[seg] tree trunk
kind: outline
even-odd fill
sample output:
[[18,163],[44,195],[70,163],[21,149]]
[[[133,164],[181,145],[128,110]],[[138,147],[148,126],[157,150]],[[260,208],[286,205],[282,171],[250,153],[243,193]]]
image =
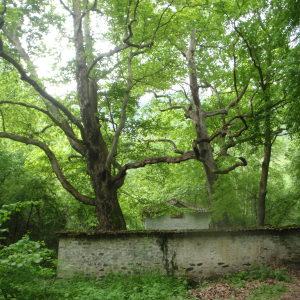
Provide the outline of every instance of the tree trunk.
[[258,203],[258,225],[260,226],[264,226],[265,224],[265,211],[266,203],[267,187],[268,183],[269,169],[271,157],[272,143],[271,138],[270,121],[270,117],[266,116],[265,126],[266,125],[265,131],[265,135],[264,154],[263,161],[261,167],[261,175],[259,184]]
[[118,201],[117,193],[117,189],[113,186],[106,185],[102,186],[99,185],[96,197],[96,214],[99,221],[99,225],[101,229],[106,230],[112,231],[117,230],[126,230],[126,225],[124,217]]
[[269,169],[271,157],[272,145],[271,119],[271,114],[268,107],[270,103],[270,100],[268,87],[265,87],[264,92],[265,109],[264,132],[264,155],[261,167],[261,175],[259,184],[258,201],[258,226],[264,226],[265,224],[266,198],[269,173]]
[[[86,157],[88,174],[90,175],[91,181],[95,195],[96,214],[99,222],[99,227],[104,230],[117,230],[126,229],[126,225],[117,197],[117,187],[112,184],[111,170],[106,165],[108,154],[108,149],[104,138],[101,132],[98,114],[97,83],[88,77],[87,66],[87,55],[84,43],[84,39],[82,27],[82,21],[81,0],[73,0],[74,43],[76,52],[76,70],[77,92],[80,105],[80,112],[84,130],[84,140],[87,150],[85,155]],[[90,41],[88,30],[88,19],[86,22],[86,41]]]
[[199,94],[199,87],[197,73],[197,69],[194,56],[196,49],[196,40],[195,31],[193,31],[191,35],[189,48],[186,55],[189,71],[189,81],[192,98],[193,106],[192,110],[190,110],[190,117],[195,125],[196,132],[197,138],[194,142],[194,149],[196,156],[203,164],[206,176],[206,184],[207,188],[208,198],[209,205],[211,205],[213,194],[213,186],[217,178],[215,171],[217,168],[216,163],[213,156],[213,150],[210,143],[204,115]]
[[271,156],[271,144],[270,146],[269,144],[264,146],[264,156],[263,161],[261,167],[261,174],[259,186],[258,203],[258,225],[260,226],[264,226],[265,224],[265,213],[266,201],[267,187],[268,181],[269,167]]
[[211,169],[206,167],[206,165],[204,165],[204,167],[206,175],[206,185],[208,197],[208,201],[209,205],[211,205],[213,200],[214,185],[217,179],[217,175],[213,172],[212,173]]

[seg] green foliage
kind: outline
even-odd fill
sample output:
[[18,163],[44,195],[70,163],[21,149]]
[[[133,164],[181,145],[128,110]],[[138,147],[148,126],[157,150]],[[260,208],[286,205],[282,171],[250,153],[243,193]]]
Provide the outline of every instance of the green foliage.
[[26,235],[22,239],[15,243],[5,247],[0,250],[0,291],[5,298],[24,299],[39,299],[44,293],[46,286],[42,286],[42,281],[54,277],[53,264],[53,253],[45,247],[44,243],[31,241]]
[[7,228],[3,228],[3,226],[11,217],[13,213],[16,213],[21,211],[25,208],[29,207],[30,206],[35,206],[41,204],[36,202],[30,201],[25,201],[23,202],[18,202],[13,204],[3,205],[2,206],[0,209],[0,239],[5,239],[5,237],[2,237],[1,234],[5,233],[9,230]]
[[183,280],[156,274],[142,275],[111,275],[101,279],[81,279],[63,280],[55,282],[55,289],[61,293],[61,299],[87,299],[125,300],[126,299],[131,300],[150,299],[154,300],[165,299],[187,299],[187,283]]
[[[29,232],[31,237],[38,240],[44,240],[49,245],[55,248],[56,240],[55,231],[63,229],[66,222],[63,211],[67,209],[67,204],[62,201],[58,204],[60,197],[54,190],[55,184],[51,178],[41,168],[42,161],[32,163],[26,158],[27,154],[25,149],[17,149],[9,151],[4,151],[1,143],[0,146],[0,211],[11,219],[6,221],[5,226],[8,230],[7,234],[8,242],[15,242],[25,234]],[[9,149],[9,143],[6,143],[6,148]]]
[[[101,18],[96,10],[90,12],[92,42],[95,52],[87,54],[91,57],[102,51],[99,46],[104,39],[116,46],[123,45],[124,36],[128,30],[128,20],[132,20],[132,44],[144,44],[153,40],[152,47],[140,49],[143,53],[133,59],[132,69],[134,85],[128,103],[126,124],[119,141],[116,158],[120,165],[149,157],[178,155],[171,143],[160,141],[164,139],[173,141],[179,150],[190,151],[196,137],[192,121],[186,118],[185,110],[190,106],[189,88],[186,81],[188,69],[182,54],[186,51],[191,30],[196,29],[197,39],[196,61],[202,105],[205,111],[213,111],[227,106],[236,97],[236,93],[249,83],[245,98],[225,116],[219,115],[206,119],[209,135],[221,128],[224,122],[239,113],[246,116],[248,130],[240,137],[217,138],[213,141],[218,167],[225,168],[236,162],[240,155],[248,160],[248,167],[237,169],[229,174],[219,176],[211,209],[216,223],[234,226],[252,226],[256,223],[258,186],[260,174],[265,114],[264,94],[259,87],[259,75],[244,41],[233,28],[237,26],[254,49],[253,53],[269,83],[270,109],[272,131],[286,133],[285,126],[292,137],[297,138],[300,130],[299,107],[299,19],[298,13],[299,1],[288,0],[222,1],[173,1],[167,4],[163,1],[139,1],[139,5],[135,7],[136,1],[111,0],[94,2],[101,13]],[[14,212],[8,226],[11,232],[17,232],[17,236],[11,236],[12,242],[29,230],[32,238],[45,240],[47,244],[55,245],[54,232],[64,228],[71,229],[88,229],[97,227],[94,209],[75,202],[60,186],[53,175],[47,159],[43,153],[33,147],[22,147],[16,144],[0,143],[0,206],[29,200],[41,204]],[[129,229],[142,228],[144,215],[176,214],[177,210],[168,205],[167,201],[174,198],[202,207],[208,207],[203,166],[200,161],[190,161],[175,165],[156,165],[128,172],[125,183],[119,192],[119,198]],[[68,40],[71,36],[68,12],[58,3],[43,1],[25,0],[9,4],[5,17],[4,49],[19,61],[19,55],[7,36],[17,37],[32,59],[45,56],[45,63],[50,64],[51,57],[55,59],[54,70],[42,85],[57,83],[64,84],[62,78],[67,72],[67,81],[72,82],[75,70],[73,53],[67,51],[67,62],[63,63],[61,48],[71,48]],[[42,140],[54,151],[66,177],[79,192],[93,197],[93,190],[86,169],[86,161],[77,157],[62,132],[47,115],[28,107],[3,103],[0,107],[0,126],[3,131],[12,132]],[[268,185],[266,222],[270,225],[300,224],[300,207],[298,182],[300,166],[298,162],[297,142],[284,137],[278,137],[274,144]],[[98,116],[101,121],[101,132],[109,148],[121,115],[126,85],[128,48],[115,56],[103,59],[95,67],[90,76],[98,80]],[[22,81],[14,68],[0,60],[0,100],[19,101],[45,109],[45,104],[33,89]],[[80,119],[78,101],[75,91],[57,99]],[[229,149],[225,156],[218,155],[223,144],[238,141],[240,146]],[[240,129],[242,123],[238,120],[228,126],[227,130],[234,132]],[[32,76],[30,63],[23,56],[22,63]],[[97,24],[106,20],[107,30],[98,31]],[[47,43],[53,35],[62,39],[58,42]],[[116,63],[115,70],[106,77],[105,73]],[[185,109],[166,110],[171,106],[177,106]],[[208,84],[214,86],[218,93],[210,88],[202,87]],[[153,91],[166,97],[152,97]],[[80,136],[78,130],[73,127],[76,136]],[[155,28],[160,21],[161,27]],[[65,1],[71,7],[71,1]],[[84,10],[84,1],[80,1]]]
[[[14,294],[9,294],[6,289],[7,295],[14,295],[15,299],[20,300],[42,299],[49,300],[67,299],[74,300],[98,300],[102,299],[109,300],[138,300],[143,299],[156,300],[165,299],[184,300],[189,299],[187,292],[187,284],[185,280],[165,276],[157,274],[125,275],[108,275],[107,277],[99,279],[91,278],[80,278],[51,280],[52,273],[45,268],[38,270],[35,266],[35,271],[29,274],[29,276],[33,281],[31,282],[24,277],[11,277],[10,285],[14,290]],[[35,278],[31,278],[31,275],[37,276]]]

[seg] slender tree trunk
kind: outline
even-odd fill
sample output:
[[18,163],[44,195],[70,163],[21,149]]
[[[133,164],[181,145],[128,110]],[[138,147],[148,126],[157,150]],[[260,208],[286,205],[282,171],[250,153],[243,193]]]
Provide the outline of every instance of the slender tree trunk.
[[271,159],[272,145],[271,113],[269,108],[271,100],[270,97],[268,84],[264,84],[266,85],[262,85],[262,89],[263,93],[265,109],[264,128],[264,152],[263,159],[261,167],[261,173],[259,185],[258,199],[257,212],[257,220],[259,226],[265,226],[266,201],[267,189],[268,185],[269,169]]
[[267,186],[268,182],[269,168],[271,157],[271,144],[270,146],[269,144],[264,146],[264,156],[263,161],[261,167],[261,174],[259,186],[258,203],[258,225],[260,226],[264,226],[265,224],[265,212],[266,202]]
[[268,182],[269,172],[269,168],[270,164],[272,147],[271,126],[270,113],[266,112],[265,122],[264,153],[263,159],[261,167],[261,173],[259,185],[258,202],[258,211],[257,209],[258,217],[258,225],[260,226],[264,226],[265,224],[266,199]]

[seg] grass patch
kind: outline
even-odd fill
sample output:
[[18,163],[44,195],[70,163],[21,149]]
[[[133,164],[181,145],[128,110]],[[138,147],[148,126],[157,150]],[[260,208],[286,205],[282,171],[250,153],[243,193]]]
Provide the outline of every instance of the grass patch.
[[64,295],[61,299],[95,300],[99,299],[112,300],[134,300],[147,299],[151,300],[168,299],[173,299],[180,300],[187,299],[187,284],[185,280],[178,279],[157,274],[146,274],[142,275],[132,275],[128,276],[124,275],[110,275],[101,279],[81,278],[77,278],[69,280],[60,280],[55,283],[54,289]]
[[17,296],[13,299],[22,300],[30,300],[34,299],[45,300],[133,300],[139,300],[143,299],[156,300],[166,299],[175,300],[184,300],[189,299],[188,292],[188,288],[186,280],[166,276],[158,274],[145,274],[141,275],[109,275],[103,278],[85,278],[79,277],[70,279],[48,280],[36,280],[21,287],[22,291],[22,296]]
[[290,282],[291,278],[289,274],[287,269],[281,268],[274,268],[267,266],[261,265],[263,266],[257,266],[250,268],[251,269],[245,271],[241,271],[237,273],[226,275],[224,278],[225,281],[238,287],[243,287],[247,281],[252,281],[256,280],[261,281],[269,280],[271,279],[276,281],[285,282]]

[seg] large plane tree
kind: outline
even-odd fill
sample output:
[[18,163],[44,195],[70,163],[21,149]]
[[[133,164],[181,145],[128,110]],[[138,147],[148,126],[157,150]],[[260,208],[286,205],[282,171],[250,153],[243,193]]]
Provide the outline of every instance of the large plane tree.
[[[203,72],[203,61],[213,65],[208,59],[213,50],[208,49],[204,60],[201,43],[209,44],[217,37],[200,28],[210,27],[207,12],[212,8],[201,1],[190,2],[174,1],[100,1],[76,0],[51,2],[2,0],[0,25],[2,34],[0,41],[0,56],[6,67],[19,74],[25,88],[30,87],[35,100],[17,99],[0,99],[0,106],[33,111],[43,118],[43,127],[37,131],[15,130],[15,126],[5,126],[5,110],[1,110],[2,128],[0,137],[37,147],[45,153],[59,182],[76,199],[85,204],[94,206],[100,227],[107,230],[125,229],[126,225],[118,199],[118,191],[124,183],[127,171],[159,163],[178,163],[193,159],[199,160],[203,164],[207,178],[208,196],[212,199],[213,187],[219,174],[226,174],[247,163],[244,158],[235,159],[225,166],[218,161],[229,156],[228,151],[238,144],[238,139],[248,128],[245,117],[241,112],[241,100],[248,97],[248,79],[240,77],[236,61],[234,40],[226,40],[229,44],[224,60],[212,75],[217,79],[206,78],[207,72]],[[138,108],[144,96],[154,92],[157,98],[169,98],[171,89],[180,81],[188,86],[180,92],[189,105],[179,106],[193,125],[195,138],[189,142],[189,150],[179,150],[174,142],[164,138],[157,138],[156,142],[166,142],[174,146],[176,155],[150,156],[140,152],[133,159],[124,140],[134,144],[134,137],[130,137],[130,127],[138,117]],[[55,26],[62,38],[70,37],[70,45],[75,53],[68,66],[68,72],[76,83],[76,92],[62,99],[48,93],[30,54],[39,55],[43,49],[51,48],[50,32]],[[71,163],[81,161],[90,183],[89,193],[84,192],[68,177],[54,148],[55,143],[60,143],[63,135],[73,153],[69,157]],[[99,46],[104,38],[112,43],[110,48],[99,53]],[[213,90],[213,95],[207,101],[200,94],[206,89]],[[57,134],[49,134],[45,139],[44,134],[54,129]],[[228,61],[233,61],[233,68],[226,67]],[[167,110],[179,109],[176,105],[167,108]],[[214,26],[223,26],[225,20],[221,21]],[[211,119],[216,119],[211,129]],[[109,29],[98,28],[103,25]],[[66,24],[63,32],[62,23]],[[224,75],[229,79],[223,80]]]
[[[151,49],[161,29],[168,25],[172,16],[172,12],[168,6],[155,7],[154,2],[130,1],[121,4],[116,1],[109,3],[101,3],[97,1],[91,1],[73,0],[68,2],[60,1],[60,9],[64,9],[67,14],[66,18],[72,18],[73,24],[73,37],[72,41],[75,52],[74,68],[77,87],[76,97],[79,108],[79,113],[75,108],[49,94],[38,77],[34,64],[29,55],[26,47],[22,46],[22,33],[28,33],[35,28],[29,28],[39,22],[40,30],[46,30],[47,24],[52,18],[47,19],[50,13],[49,8],[43,1],[23,1],[19,3],[15,1],[2,1],[1,14],[1,24],[2,36],[0,40],[0,57],[18,72],[22,81],[31,86],[36,91],[40,104],[34,104],[24,101],[15,101],[1,99],[1,104],[20,107],[36,111],[47,116],[50,124],[59,128],[61,133],[65,135],[70,145],[75,153],[74,157],[78,157],[84,160],[86,164],[86,171],[89,177],[93,193],[89,195],[85,195],[70,182],[64,173],[56,154],[46,142],[29,134],[20,134],[4,130],[0,132],[0,137],[35,146],[39,148],[45,153],[49,160],[53,170],[62,186],[76,199],[85,204],[94,206],[100,227],[107,230],[126,229],[126,224],[117,197],[117,191],[123,185],[127,171],[158,163],[179,163],[195,157],[195,153],[189,150],[177,156],[147,157],[141,160],[129,162],[122,165],[117,161],[118,145],[125,126],[129,109],[141,94],[135,91],[138,81],[134,73],[138,69],[139,57]],[[110,37],[117,46],[106,52],[100,53],[94,53],[91,19],[91,14],[104,18],[106,15],[108,24],[116,31]],[[116,76],[120,76],[119,81],[115,84],[117,91],[114,95],[120,105],[118,115],[112,120],[101,115],[101,96],[109,100],[110,93],[101,84],[105,85],[103,78],[112,74]],[[113,132],[109,140],[105,135],[105,128]],[[113,58],[109,62],[110,66],[102,61]],[[37,14],[43,19],[37,20]]]

